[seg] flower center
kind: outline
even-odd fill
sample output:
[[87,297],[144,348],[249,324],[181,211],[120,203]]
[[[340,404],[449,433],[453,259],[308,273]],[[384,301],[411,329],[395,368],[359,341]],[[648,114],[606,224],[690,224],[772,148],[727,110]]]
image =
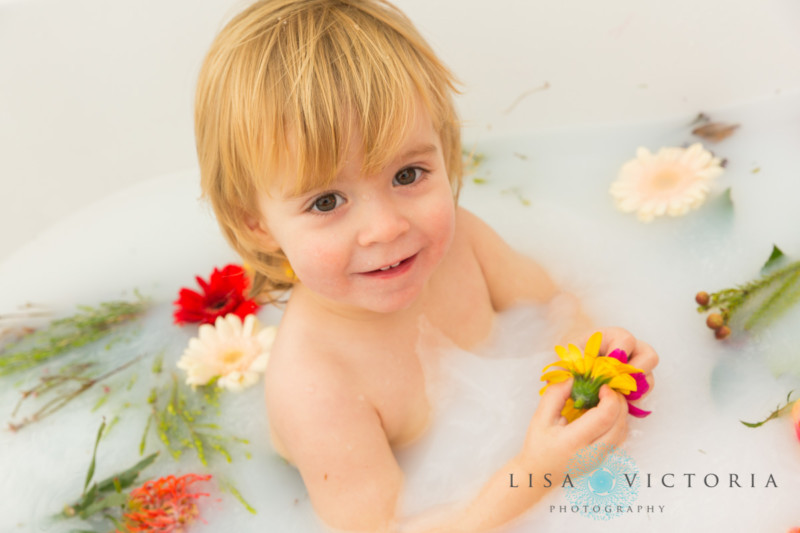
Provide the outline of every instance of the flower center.
[[229,300],[227,296],[225,297],[213,302],[208,306],[211,311],[217,311],[221,309],[226,306]]
[[652,178],[651,184],[655,189],[666,190],[674,188],[681,179],[681,174],[673,169],[664,169],[659,172]]
[[237,349],[231,349],[222,354],[220,358],[224,364],[232,365],[238,363],[244,356],[244,351]]

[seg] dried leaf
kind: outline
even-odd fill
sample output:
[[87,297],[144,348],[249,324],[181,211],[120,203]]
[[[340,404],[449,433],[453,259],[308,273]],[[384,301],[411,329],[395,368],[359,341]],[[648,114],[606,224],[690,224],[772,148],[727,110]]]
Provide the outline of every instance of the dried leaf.
[[719,142],[731,136],[740,125],[738,124],[731,124],[717,123],[711,122],[697,127],[692,130],[692,134],[712,142]]

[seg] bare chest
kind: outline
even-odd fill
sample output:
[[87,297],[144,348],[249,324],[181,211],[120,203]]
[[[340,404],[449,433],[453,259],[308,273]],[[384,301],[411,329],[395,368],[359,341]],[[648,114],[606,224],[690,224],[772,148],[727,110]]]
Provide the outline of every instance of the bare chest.
[[379,414],[389,441],[394,445],[401,445],[414,440],[427,428],[431,413],[429,388],[434,385],[430,378],[441,346],[431,346],[426,337],[439,337],[464,349],[471,349],[489,336],[495,315],[478,264],[460,264],[461,268],[433,282],[419,313],[412,316],[408,322],[374,340],[380,356],[373,359],[374,365],[362,366],[359,370],[361,386],[366,389]]

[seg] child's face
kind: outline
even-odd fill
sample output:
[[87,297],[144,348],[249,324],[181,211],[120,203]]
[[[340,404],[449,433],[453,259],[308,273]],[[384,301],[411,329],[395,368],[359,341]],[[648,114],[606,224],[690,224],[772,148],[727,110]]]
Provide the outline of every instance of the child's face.
[[[344,168],[329,187],[293,197],[276,188],[258,198],[261,212],[266,214],[260,225],[284,252],[302,285],[330,302],[344,307],[385,313],[407,308],[418,296],[446,253],[453,237],[455,222],[455,203],[445,167],[440,140],[423,105],[418,105],[411,127],[398,153],[385,168],[368,177],[361,174],[363,158],[360,139],[354,137]],[[281,175],[285,183],[293,183],[291,172]]]

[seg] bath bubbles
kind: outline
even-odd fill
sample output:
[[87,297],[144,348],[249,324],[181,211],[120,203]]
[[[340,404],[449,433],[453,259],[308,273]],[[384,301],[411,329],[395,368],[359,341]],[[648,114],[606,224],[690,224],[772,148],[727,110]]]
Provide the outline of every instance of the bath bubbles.
[[[743,124],[735,134],[712,148],[729,163],[711,196],[717,198],[730,188],[734,211],[716,212],[712,201],[683,218],[659,219],[647,225],[616,211],[607,190],[621,166],[640,145],[653,149],[690,143],[689,116],[661,123],[608,126],[477,139],[476,148],[485,158],[465,181],[459,202],[495,228],[507,241],[542,264],[560,285],[578,296],[598,326],[621,325],[654,346],[661,356],[654,389],[641,405],[654,413],[644,420],[629,418],[630,435],[620,448],[636,465],[641,483],[632,510],[606,521],[570,512],[569,488],[554,482],[542,501],[509,529],[514,533],[575,531],[662,532],[681,530],[784,531],[795,524],[800,477],[797,443],[789,421],[778,419],[753,430],[738,421],[763,419],[793,388],[799,390],[797,310],[786,315],[767,332],[715,341],[695,308],[694,296],[699,290],[714,291],[753,279],[776,243],[791,258],[800,258],[798,198],[800,194],[800,129],[800,94],[709,113],[718,121]],[[206,209],[197,206],[197,175],[185,173],[152,180],[108,199],[60,223],[0,264],[0,291],[8,308],[29,301],[62,303],[64,308],[116,298],[135,287],[159,301],[164,328],[169,324],[169,303],[192,275],[235,260]],[[419,355],[436,354],[426,370],[434,416],[428,433],[396,453],[406,478],[401,510],[406,516],[473,497],[488,477],[519,451],[538,401],[542,368],[556,360],[557,326],[547,322],[545,310],[529,305],[499,315],[491,338],[471,352],[458,349],[423,327]],[[101,411],[91,415],[88,400],[35,427],[0,435],[0,530],[66,530],[43,522],[42,514],[56,511],[81,489]],[[318,523],[298,472],[272,451],[261,391],[254,387],[232,401],[224,422],[250,442],[250,459],[235,457],[229,478],[258,513],[253,516],[221,489],[196,531],[325,531]],[[101,445],[97,468],[105,474],[136,461],[146,410],[139,405],[113,430],[111,443]],[[609,498],[628,485],[620,462],[592,471],[582,482],[593,497]],[[719,486],[667,487],[644,480],[691,472],[718,475]],[[730,474],[762,480],[773,473],[777,487],[729,487]],[[4,379],[0,393],[7,415],[15,401],[15,382]],[[161,330],[153,327],[133,347],[159,346]],[[160,469],[195,469],[197,465],[164,458]],[[277,324],[281,312],[265,308],[258,318],[265,324]],[[144,368],[135,387],[147,390]],[[169,355],[174,361],[184,345],[181,341]],[[58,276],[53,275],[53,257],[58,257]]]

